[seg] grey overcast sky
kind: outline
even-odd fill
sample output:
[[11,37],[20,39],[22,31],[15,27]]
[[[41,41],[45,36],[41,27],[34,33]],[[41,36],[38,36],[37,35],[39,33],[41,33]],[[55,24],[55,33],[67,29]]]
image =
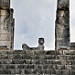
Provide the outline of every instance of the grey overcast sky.
[[[38,38],[43,37],[45,38],[45,49],[50,50],[54,50],[55,48],[55,28],[56,12],[57,4],[57,0],[11,0],[11,6],[14,10],[15,26],[15,49],[21,49],[22,44],[25,43],[29,45],[31,47],[38,46]],[[71,29],[70,27],[71,38],[71,42],[74,42],[75,40],[75,20],[74,22],[75,18],[75,0],[71,0],[70,3],[70,25]]]

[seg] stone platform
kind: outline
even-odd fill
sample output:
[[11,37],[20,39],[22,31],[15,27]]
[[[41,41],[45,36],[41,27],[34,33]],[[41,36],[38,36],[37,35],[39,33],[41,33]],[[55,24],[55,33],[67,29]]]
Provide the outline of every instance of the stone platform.
[[68,50],[70,51],[65,50],[61,52],[51,51],[31,50],[27,51],[29,50],[25,51],[21,50],[9,50],[11,51],[5,50],[7,51],[0,51],[0,75],[75,75],[75,50]]

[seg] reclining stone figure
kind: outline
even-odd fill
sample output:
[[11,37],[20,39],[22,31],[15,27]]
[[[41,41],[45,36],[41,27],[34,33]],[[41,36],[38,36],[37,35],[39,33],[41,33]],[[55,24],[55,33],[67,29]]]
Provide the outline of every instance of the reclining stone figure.
[[44,42],[44,38],[39,38],[38,43],[39,43],[38,47],[30,47],[26,44],[25,43],[23,44],[22,45],[23,50],[44,50],[44,44],[43,46]]

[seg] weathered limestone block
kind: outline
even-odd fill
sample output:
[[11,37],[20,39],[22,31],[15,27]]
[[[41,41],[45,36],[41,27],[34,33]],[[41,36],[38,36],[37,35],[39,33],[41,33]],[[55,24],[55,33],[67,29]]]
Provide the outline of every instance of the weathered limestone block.
[[14,74],[21,74],[22,71],[19,69],[20,70],[16,69],[14,70]]
[[46,55],[45,57],[44,55],[44,60],[55,60],[56,58],[56,56],[54,55]]
[[8,47],[6,46],[0,46],[0,50],[8,50]]
[[13,59],[22,59],[22,55],[20,54],[14,54],[13,57]]
[[64,50],[63,51],[63,55],[69,55],[67,56],[71,55],[69,56],[75,55],[75,51],[73,50],[68,50],[70,51]]
[[58,23],[60,28],[62,26],[63,27],[67,27],[69,24],[69,11],[67,10],[57,10],[57,15],[58,13],[57,17],[57,21],[56,19],[57,25]]
[[71,42],[70,44],[70,48],[71,50],[75,50],[75,42]]
[[10,65],[6,65],[6,69],[10,69],[8,70],[12,69],[15,69],[15,65],[8,64]]
[[11,74],[11,71],[10,70],[6,70],[2,69],[1,71],[0,69],[0,74]]
[[6,9],[10,8],[10,0],[0,0],[0,9]]
[[33,74],[32,71],[33,70],[25,69],[24,73],[28,75],[29,74]]
[[69,0],[58,0],[58,9],[64,9],[69,8]]

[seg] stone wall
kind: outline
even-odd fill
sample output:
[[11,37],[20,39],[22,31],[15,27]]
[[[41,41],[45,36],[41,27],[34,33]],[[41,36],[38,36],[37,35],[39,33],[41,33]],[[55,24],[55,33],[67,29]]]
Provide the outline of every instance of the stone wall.
[[0,51],[0,75],[75,75],[75,50],[73,51],[74,50],[68,51],[66,50],[58,52],[52,51],[40,51],[42,50],[38,51],[40,50],[33,51],[35,50],[24,51],[20,50],[15,50],[13,51]]

